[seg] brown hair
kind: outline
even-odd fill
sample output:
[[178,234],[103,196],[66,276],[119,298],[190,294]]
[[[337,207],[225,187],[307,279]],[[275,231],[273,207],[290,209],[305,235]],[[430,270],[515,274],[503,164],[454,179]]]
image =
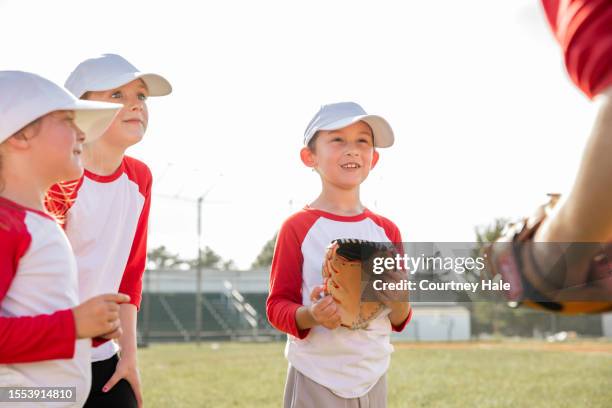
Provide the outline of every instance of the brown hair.
[[316,141],[319,135],[319,131],[317,131],[311,138],[307,144],[307,148],[312,152],[315,153],[316,151],[315,147]]
[[[319,132],[321,131],[317,131],[312,137],[307,144],[307,148],[312,152],[315,153],[316,151],[315,146],[317,137],[319,136]],[[372,133],[372,143],[375,149],[374,140],[374,134],[371,128],[368,123],[368,125],[369,126]]]

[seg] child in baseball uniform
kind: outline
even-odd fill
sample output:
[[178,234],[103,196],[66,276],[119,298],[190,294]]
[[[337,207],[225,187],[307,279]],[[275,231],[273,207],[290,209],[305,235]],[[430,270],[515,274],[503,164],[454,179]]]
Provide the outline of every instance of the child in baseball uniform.
[[109,339],[120,335],[119,304],[130,300],[126,295],[112,294],[97,296],[79,305],[77,267],[69,242],[57,221],[44,210],[44,196],[49,186],[62,180],[79,177],[83,170],[80,157],[84,143],[101,135],[119,109],[120,105],[78,100],[63,88],[37,75],[19,71],[0,71],[0,387],[76,387],[76,393],[62,401],[43,403],[37,400],[25,403],[9,393],[3,396],[9,400],[0,406],[27,406],[82,407],[89,392],[91,378],[90,365],[91,337],[104,335]]
[[141,303],[142,281],[146,260],[147,229],[151,197],[152,174],[146,164],[125,154],[129,147],[141,141],[147,128],[148,121],[147,98],[151,96],[162,96],[171,93],[171,84],[160,75],[142,72],[121,56],[114,54],[106,54],[82,61],[68,77],[64,86],[79,99],[119,103],[123,106],[106,132],[97,140],[85,146],[83,153],[84,174],[79,180],[53,187],[47,206],[64,217],[64,228],[75,252],[79,274],[79,292],[83,298],[106,292],[121,292],[130,295],[130,302],[121,306],[120,315],[123,334],[117,341],[95,341],[92,353],[92,389],[85,407],[110,407],[117,408],[142,406],[140,378],[137,366],[137,311]]
[[376,148],[390,147],[394,141],[393,131],[386,120],[379,116],[369,115],[356,103],[344,102],[322,106],[307,127],[304,137],[304,146],[300,153],[303,163],[317,172],[321,178],[322,190],[317,199],[284,222],[278,236],[271,268],[269,296],[267,300],[267,316],[272,325],[288,334],[285,354],[289,362],[284,401],[284,407],[386,407],[386,374],[393,348],[390,342],[390,331],[402,331],[410,319],[412,311],[408,302],[390,302],[385,310],[369,323],[367,330],[351,330],[340,325],[340,309],[330,295],[319,297],[323,280],[321,271],[326,248],[333,239],[346,238],[398,243],[402,241],[398,227],[388,219],[370,211],[360,202],[360,186],[380,159]]

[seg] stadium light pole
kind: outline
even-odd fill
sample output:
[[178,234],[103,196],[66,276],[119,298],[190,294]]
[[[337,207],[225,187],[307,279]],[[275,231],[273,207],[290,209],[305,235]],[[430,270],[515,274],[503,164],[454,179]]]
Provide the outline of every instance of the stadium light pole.
[[[196,300],[195,304],[196,344],[200,345],[202,329],[202,308],[203,304],[202,291],[202,272],[203,267],[202,262],[202,238],[203,234],[202,221],[202,211],[203,205],[206,201],[207,196],[217,185],[219,178],[223,176],[223,174],[219,173],[213,184],[201,195],[194,200],[193,198],[181,197],[178,193],[173,195],[159,194],[155,194],[156,196],[174,200],[179,200],[192,203],[196,202],[197,214],[197,249],[196,272]],[[169,163],[167,167],[169,167],[173,164]]]
[[[196,344],[199,345],[201,341],[202,323],[202,308],[203,304],[202,293],[202,210],[203,204],[208,194],[215,188],[216,184],[215,183],[196,199],[197,209],[197,241],[198,245],[196,269],[196,308],[195,312],[196,324]],[[218,174],[217,181],[222,175],[223,174]]]
[[199,345],[201,340],[202,320],[202,250],[201,246],[202,236],[202,214],[201,216],[202,204],[205,198],[205,194],[197,198],[197,234],[198,238],[197,240],[198,246],[197,257],[196,288],[196,308],[195,312],[196,324],[196,344]]

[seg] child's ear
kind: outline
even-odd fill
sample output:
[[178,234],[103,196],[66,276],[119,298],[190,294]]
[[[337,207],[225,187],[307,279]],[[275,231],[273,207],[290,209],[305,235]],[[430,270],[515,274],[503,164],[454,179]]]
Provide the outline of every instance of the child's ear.
[[378,162],[379,158],[379,152],[376,150],[374,150],[373,154],[372,161],[370,169],[374,169],[374,168]]
[[15,149],[20,150],[26,150],[29,146],[29,140],[35,135],[32,131],[31,126],[28,126],[9,137],[6,141],[6,143]]
[[316,161],[313,152],[307,147],[303,147],[300,151],[300,157],[302,161],[307,167],[314,168],[316,165]]

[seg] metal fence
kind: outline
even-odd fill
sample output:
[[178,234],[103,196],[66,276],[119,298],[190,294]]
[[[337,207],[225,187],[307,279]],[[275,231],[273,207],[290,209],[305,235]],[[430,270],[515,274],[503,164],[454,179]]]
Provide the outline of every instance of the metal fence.
[[202,274],[200,301],[198,301],[197,284],[197,272],[188,270],[150,270],[145,273],[142,302],[138,322],[138,330],[141,345],[151,342],[215,340],[260,340],[281,338],[283,334],[274,329],[267,320],[265,312],[268,272],[264,270],[244,271],[221,271],[205,269]]
[[[284,339],[285,335],[272,327],[266,318],[265,305],[268,292],[269,271],[265,269],[246,271],[223,271],[204,269],[202,273],[200,302],[197,295],[197,272],[192,270],[152,270],[145,273],[142,302],[138,320],[139,341],[141,345],[153,342],[197,342],[201,340],[244,340],[255,341]],[[429,303],[414,301],[415,318],[403,333],[394,336],[399,339],[418,341],[436,340],[449,341],[498,334],[505,336],[544,337],[561,331],[574,332],[580,336],[598,337],[604,335],[601,315],[565,316],[528,309],[510,309],[501,304],[465,303]]]

